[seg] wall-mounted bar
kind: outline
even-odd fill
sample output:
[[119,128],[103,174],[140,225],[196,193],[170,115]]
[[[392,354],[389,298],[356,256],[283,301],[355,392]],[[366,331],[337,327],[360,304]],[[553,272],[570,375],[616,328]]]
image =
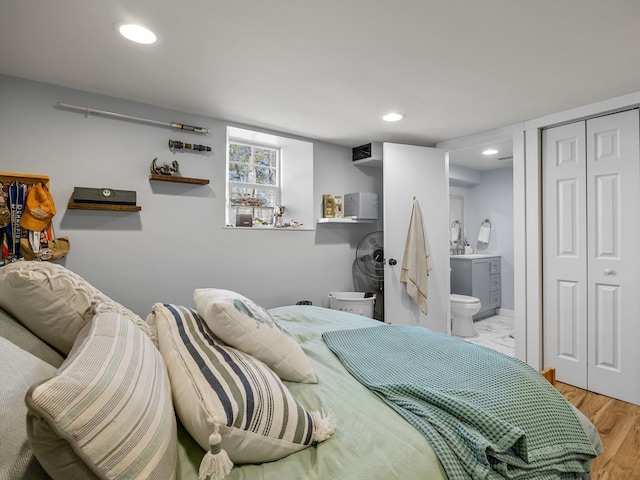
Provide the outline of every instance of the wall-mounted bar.
[[150,119],[123,114],[102,110],[59,102],[58,103],[59,107],[85,112],[87,114],[101,115],[108,116],[119,119],[146,123],[181,130],[209,135],[210,129],[204,127],[194,126],[184,124],[175,122],[162,122]]

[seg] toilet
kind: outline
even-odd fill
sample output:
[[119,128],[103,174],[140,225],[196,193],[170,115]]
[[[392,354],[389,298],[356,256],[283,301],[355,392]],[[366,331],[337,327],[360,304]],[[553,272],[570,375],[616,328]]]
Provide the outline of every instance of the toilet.
[[454,294],[450,294],[450,301],[452,329],[452,334],[461,337],[472,337],[476,335],[472,316],[478,312],[481,307],[481,303],[478,298],[464,295]]

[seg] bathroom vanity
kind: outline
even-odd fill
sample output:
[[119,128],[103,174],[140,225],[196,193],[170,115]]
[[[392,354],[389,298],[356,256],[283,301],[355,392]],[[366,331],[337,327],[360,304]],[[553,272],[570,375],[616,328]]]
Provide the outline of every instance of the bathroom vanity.
[[450,257],[451,277],[451,293],[470,296],[478,298],[481,303],[481,308],[473,318],[477,319],[496,314],[496,310],[501,306],[501,257],[494,254],[470,254],[466,255],[455,255]]

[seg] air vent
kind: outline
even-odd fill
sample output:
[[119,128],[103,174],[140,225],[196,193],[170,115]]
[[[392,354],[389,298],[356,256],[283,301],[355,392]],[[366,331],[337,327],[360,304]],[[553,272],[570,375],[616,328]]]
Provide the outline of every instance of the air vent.
[[356,147],[352,149],[352,161],[355,162],[378,161],[382,161],[382,144],[379,142],[373,142],[367,144]]

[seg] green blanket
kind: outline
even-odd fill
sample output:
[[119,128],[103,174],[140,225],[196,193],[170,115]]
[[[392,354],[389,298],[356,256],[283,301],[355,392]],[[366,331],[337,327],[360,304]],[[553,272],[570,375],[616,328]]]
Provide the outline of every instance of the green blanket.
[[597,455],[569,403],[537,372],[519,360],[457,338],[416,327],[382,325],[357,329],[330,331],[323,334],[324,341],[356,379],[376,393],[415,427],[425,435],[436,452],[449,478],[454,479],[532,478],[539,479],[572,479],[590,471],[590,460]]

